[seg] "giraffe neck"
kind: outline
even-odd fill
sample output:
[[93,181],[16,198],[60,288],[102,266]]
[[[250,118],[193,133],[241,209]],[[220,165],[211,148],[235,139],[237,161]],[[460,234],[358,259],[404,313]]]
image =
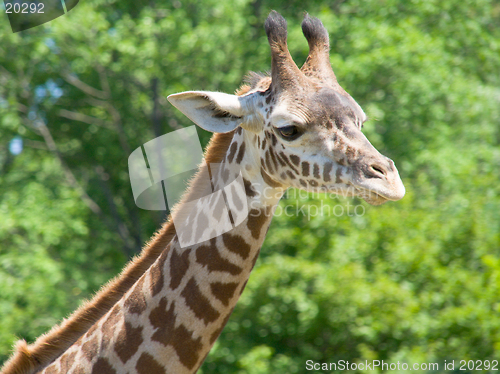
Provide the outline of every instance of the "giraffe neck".
[[[233,189],[228,189],[223,196],[232,214],[229,220],[234,226],[226,232],[199,243],[183,246],[182,233],[176,235],[158,259],[127,294],[97,323],[61,357],[46,369],[44,373],[63,373],[74,367],[76,372],[193,373],[198,369],[227,322],[235,305],[243,290],[256,261],[276,205],[284,192],[284,188],[276,184],[261,170],[259,152],[257,146],[257,136],[238,129],[220,166],[212,176],[212,184],[216,190],[226,184],[232,176],[240,175],[243,185],[243,200],[237,203]],[[245,202],[249,212],[243,217],[238,208],[244,206]],[[175,214],[181,217],[182,206]],[[195,240],[190,235],[184,241]],[[193,221],[200,222],[199,217],[195,216]],[[201,226],[196,222],[194,229]]]
[[[129,263],[120,274],[109,282],[88,302],[83,305],[60,324],[55,326],[47,333],[39,337],[34,343],[27,345],[25,341],[21,340],[16,343],[16,351],[0,370],[1,374],[34,374],[42,370],[60,357],[117,303],[134,285],[158,258],[176,233],[171,216],[145,246],[140,255]],[[204,159],[209,163],[219,163],[223,160],[233,138],[234,132],[214,134],[207,147]],[[185,195],[187,200],[195,192],[198,178],[193,178]]]

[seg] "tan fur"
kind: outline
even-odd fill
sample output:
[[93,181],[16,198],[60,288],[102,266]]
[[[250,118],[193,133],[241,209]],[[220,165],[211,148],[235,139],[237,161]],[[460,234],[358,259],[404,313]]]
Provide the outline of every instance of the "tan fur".
[[[140,255],[131,261],[121,273],[102,288],[90,301],[86,303],[59,325],[54,327],[47,333],[38,338],[33,344],[27,345],[25,341],[21,340],[16,343],[16,351],[3,367],[2,374],[33,374],[43,369],[56,359],[87,331],[90,327],[112,308],[115,303],[130,289],[141,276],[155,261],[175,235],[175,229],[170,216],[160,229],[146,245]],[[221,162],[231,142],[234,132],[223,134],[215,134],[211,139],[205,153],[205,159],[208,164]],[[174,209],[174,213],[180,211],[184,201],[188,201],[199,195],[198,184],[205,185],[205,183],[200,183],[200,172],[190,181],[189,187],[182,200]],[[237,93],[246,92],[249,88],[245,87]]]

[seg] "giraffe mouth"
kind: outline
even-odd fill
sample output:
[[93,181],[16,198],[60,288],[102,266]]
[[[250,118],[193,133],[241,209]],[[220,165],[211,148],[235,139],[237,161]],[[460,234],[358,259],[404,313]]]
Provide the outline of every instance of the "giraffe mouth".
[[384,182],[380,181],[365,183],[361,186],[353,186],[357,192],[356,195],[364,200],[371,205],[381,205],[389,201],[397,201],[404,197],[405,193],[404,185],[397,174],[397,178],[393,178],[393,180]]
[[374,206],[381,205],[389,201],[391,201],[391,199],[385,197],[373,191],[367,191],[361,190],[359,195],[358,196],[360,197],[368,203]]
[[387,196],[381,195],[383,194],[377,192],[372,189],[366,189],[362,187],[356,186],[352,183],[348,183],[349,187],[347,188],[347,192],[340,193],[344,196],[349,197],[356,197],[360,198],[364,200],[371,205],[375,206],[384,204],[389,201],[399,200],[397,198],[392,198]]
[[351,181],[346,181],[344,187],[338,189],[338,186],[332,187],[328,189],[330,193],[335,193],[347,197],[357,197],[362,199],[374,206],[381,205],[389,201],[397,201],[404,197],[405,193],[404,185],[398,175],[391,183],[385,183],[381,181],[365,181],[358,183]]
[[354,185],[352,182],[347,182],[345,187],[341,188],[337,186],[332,187],[325,189],[321,189],[317,191],[319,192],[334,193],[346,197],[356,197],[360,198],[364,200],[371,205],[378,206],[376,205],[381,205],[389,201],[394,201],[398,200],[403,196],[387,196],[381,193],[377,192],[372,189],[365,188]]

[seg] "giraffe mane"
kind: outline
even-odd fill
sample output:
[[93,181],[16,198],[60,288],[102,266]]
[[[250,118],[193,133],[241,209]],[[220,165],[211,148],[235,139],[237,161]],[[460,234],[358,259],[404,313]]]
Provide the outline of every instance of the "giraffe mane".
[[[111,280],[98,291],[91,300],[85,303],[66,319],[41,336],[32,344],[28,345],[25,340],[19,340],[15,346],[15,352],[3,367],[1,374],[33,374],[43,369],[65,352],[68,348],[87,332],[89,328],[111,309],[148,269],[153,264],[176,234],[175,228],[173,224],[172,215],[180,211],[184,202],[189,201],[200,195],[205,185],[200,179],[204,178],[203,173],[199,170],[190,182],[189,186],[182,199],[174,208],[166,221],[145,246],[140,254],[129,262],[121,273]],[[221,162],[224,157],[234,135],[234,131],[226,133],[215,133],[210,140],[204,155],[207,164]],[[239,96],[249,91],[252,87],[244,85],[236,91]]]

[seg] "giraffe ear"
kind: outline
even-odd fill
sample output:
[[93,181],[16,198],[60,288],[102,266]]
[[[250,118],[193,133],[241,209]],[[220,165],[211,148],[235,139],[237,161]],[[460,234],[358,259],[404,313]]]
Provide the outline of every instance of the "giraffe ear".
[[207,131],[221,133],[225,133],[233,130],[240,126],[245,129],[256,133],[261,131],[263,124],[254,106],[255,98],[253,94],[240,96],[217,92],[201,91],[188,91],[175,94],[166,97],[172,104],[196,124]]

